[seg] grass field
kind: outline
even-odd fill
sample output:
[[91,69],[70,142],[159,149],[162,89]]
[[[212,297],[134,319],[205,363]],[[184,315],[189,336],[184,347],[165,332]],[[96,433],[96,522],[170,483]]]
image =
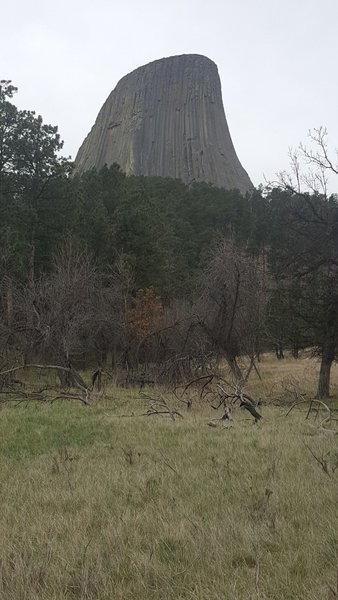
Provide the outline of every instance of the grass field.
[[[331,435],[306,435],[303,412],[296,409],[286,418],[283,397],[295,384],[311,390],[318,365],[310,360],[276,362],[270,358],[261,363],[262,382],[253,376],[251,391],[265,399],[277,399],[279,406],[265,405],[261,407],[263,420],[254,426],[247,413],[237,408],[232,426],[212,428],[206,425],[216,414],[210,407],[196,402],[190,412],[181,407],[184,417],[175,421],[157,416],[138,416],[146,410],[137,390],[109,389],[88,408],[76,403],[53,403],[2,404],[0,411],[0,486],[1,500],[0,523],[0,599],[5,600],[125,600],[168,599],[233,600],[331,600],[337,597],[338,537],[338,437]],[[338,383],[336,367],[333,374],[334,386]]]

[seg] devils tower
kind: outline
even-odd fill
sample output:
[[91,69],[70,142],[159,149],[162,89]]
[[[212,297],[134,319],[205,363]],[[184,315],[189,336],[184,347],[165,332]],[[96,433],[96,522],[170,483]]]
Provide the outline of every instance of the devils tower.
[[227,189],[238,188],[242,193],[253,187],[236,154],[230,135],[223,106],[220,80],[216,64],[204,56],[193,54],[160,59],[139,68],[122,78],[104,103],[90,132],[82,144],[75,159],[75,173],[81,173],[87,170],[117,163],[129,175],[159,176],[177,178],[186,183],[205,181]]

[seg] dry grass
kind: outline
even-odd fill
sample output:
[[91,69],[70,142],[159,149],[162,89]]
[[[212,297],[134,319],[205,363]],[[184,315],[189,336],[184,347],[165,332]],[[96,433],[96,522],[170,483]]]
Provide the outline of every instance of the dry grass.
[[[286,353],[286,359],[277,361],[273,354],[266,354],[262,356],[262,361],[257,365],[262,378],[261,382],[256,374],[253,370],[248,386],[252,393],[268,402],[269,400],[283,404],[289,400],[292,400],[293,393],[296,389],[301,392],[306,393],[308,397],[313,397],[317,389],[320,365],[320,360],[316,358],[311,358],[311,351],[301,353],[301,357],[297,360],[293,359],[289,353]],[[332,395],[333,399],[338,399],[338,363],[334,363],[331,372],[331,381]]]
[[[295,411],[286,419],[282,407],[263,407],[263,421],[255,426],[238,408],[233,426],[228,429],[207,427],[206,422],[216,414],[207,406],[197,407],[175,422],[159,417],[119,417],[144,411],[136,392],[115,390],[111,397],[101,398],[89,409],[77,404],[3,406],[0,413],[0,480],[1,486],[0,597],[4,600],[123,600],[178,599],[221,600],[328,600],[334,598],[338,559],[337,468],[337,438],[333,436],[303,436],[303,414]],[[281,365],[268,359],[261,363],[265,384],[251,384],[262,395],[276,380]],[[308,368],[296,366],[297,373],[285,362],[283,377],[303,377]],[[308,448],[319,457],[325,457],[329,468],[326,474]]]

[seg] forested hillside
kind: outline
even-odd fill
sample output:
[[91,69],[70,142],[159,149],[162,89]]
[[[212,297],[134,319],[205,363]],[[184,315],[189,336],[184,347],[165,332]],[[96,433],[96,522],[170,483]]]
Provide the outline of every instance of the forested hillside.
[[227,361],[236,377],[242,377],[237,359],[244,354],[254,362],[264,350],[275,350],[280,359],[285,349],[291,349],[296,357],[302,348],[311,347],[323,358],[318,393],[321,398],[329,394],[330,369],[338,348],[338,199],[322,191],[304,192],[287,181],[243,196],[237,190],[227,191],[203,183],[187,186],[177,180],[152,177],[126,177],[118,165],[72,177],[72,163],[61,156],[62,144],[57,128],[47,125],[34,112],[18,110],[12,100],[16,90],[10,83],[2,80],[0,102],[0,274],[1,288],[0,347],[3,370],[21,362],[50,361],[68,369],[69,365],[94,366],[110,363],[113,367],[127,370],[157,366],[159,380],[178,379],[222,357]]

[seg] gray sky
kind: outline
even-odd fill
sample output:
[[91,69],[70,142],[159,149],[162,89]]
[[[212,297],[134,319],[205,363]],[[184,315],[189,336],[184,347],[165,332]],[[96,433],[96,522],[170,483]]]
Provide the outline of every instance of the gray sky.
[[[306,140],[309,129],[322,125],[328,128],[332,152],[338,143],[338,0],[34,0],[1,0],[7,4],[1,7],[0,62],[0,79],[7,78],[20,88],[14,102],[21,108],[31,109],[42,115],[45,122],[58,126],[64,143],[64,154],[74,157],[83,139],[90,129],[103,103],[120,78],[135,68],[158,58],[185,53],[202,53],[216,62],[220,74],[225,111],[231,135],[239,158],[255,185],[274,178],[275,172],[288,168],[288,148]],[[336,180],[331,191],[338,191],[338,177]]]

